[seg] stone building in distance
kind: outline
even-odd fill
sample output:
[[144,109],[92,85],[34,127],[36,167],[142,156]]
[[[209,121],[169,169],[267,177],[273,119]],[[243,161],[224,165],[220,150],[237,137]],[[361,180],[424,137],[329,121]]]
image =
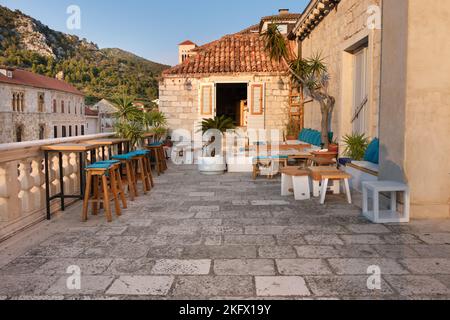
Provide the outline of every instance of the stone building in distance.
[[86,120],[85,116],[84,95],[73,86],[61,80],[47,77],[23,70],[5,67],[0,67],[0,143],[10,143],[85,135]]
[[283,132],[289,118],[290,78],[285,65],[271,60],[265,50],[262,34],[269,24],[276,24],[282,34],[286,36],[292,31],[301,15],[292,13],[283,8],[277,15],[262,18],[259,24],[250,27],[238,33],[227,35],[213,42],[199,46],[190,41],[182,42],[179,49],[180,64],[163,72],[162,80],[160,84],[160,99],[159,108],[167,117],[170,130],[182,129],[194,135],[197,131],[202,119],[225,115],[233,119],[236,125],[244,130],[251,129],[277,129]]

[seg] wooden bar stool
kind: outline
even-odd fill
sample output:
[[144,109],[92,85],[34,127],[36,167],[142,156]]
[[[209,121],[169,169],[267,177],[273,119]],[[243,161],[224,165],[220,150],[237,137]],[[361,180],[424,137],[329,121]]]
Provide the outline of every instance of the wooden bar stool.
[[[121,216],[122,212],[120,205],[120,199],[122,202],[123,208],[126,209],[127,205],[126,199],[124,194],[122,180],[120,174],[120,163],[118,162],[105,161],[105,162],[96,163],[91,165],[86,168],[87,175],[86,184],[86,191],[83,206],[82,221],[88,221],[88,213],[89,203],[93,203],[93,214],[98,215],[98,204],[100,203],[104,209],[106,217],[108,222],[112,222],[112,214],[110,205],[110,201],[114,201],[115,205],[115,211],[117,216]],[[93,197],[91,197],[91,189],[93,189]],[[98,190],[101,185],[101,191]]]
[[153,159],[155,160],[150,163],[154,165],[158,175],[159,176],[167,170],[167,163],[163,145],[160,143],[156,143],[146,146],[145,148],[151,152],[150,154],[152,158]]
[[152,188],[153,182],[152,184],[153,179],[151,173],[148,169],[148,162],[149,151],[145,150],[141,150],[130,153],[133,157],[133,161],[135,162],[135,173],[136,181],[140,180],[142,181],[144,194],[147,194]]
[[136,178],[134,174],[135,170],[134,171],[133,161],[134,163],[133,158],[134,156],[130,154],[125,154],[121,155],[117,155],[112,157],[114,161],[115,160],[120,161],[123,166],[124,166],[126,175],[125,180],[123,180],[128,187],[128,194],[131,201],[134,201],[135,197],[139,196],[137,188]]

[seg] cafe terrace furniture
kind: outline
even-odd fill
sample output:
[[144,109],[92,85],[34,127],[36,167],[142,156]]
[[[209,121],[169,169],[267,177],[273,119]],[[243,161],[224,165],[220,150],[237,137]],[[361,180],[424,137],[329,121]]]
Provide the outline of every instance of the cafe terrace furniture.
[[[44,158],[45,176],[46,196],[47,220],[51,220],[51,201],[55,199],[60,199],[61,211],[65,211],[65,199],[78,199],[83,200],[85,192],[84,169],[87,162],[87,154],[90,153],[90,157],[91,163],[95,163],[96,159],[96,151],[99,145],[83,143],[78,144],[72,143],[65,143],[61,144],[50,145],[41,147],[41,150],[44,151]],[[64,182],[63,153],[75,153],[79,155],[80,179],[80,195],[65,195],[64,188]],[[56,153],[59,155],[59,168],[60,192],[50,197],[50,187],[49,154]]]
[[140,150],[129,153],[133,156],[132,159],[134,162],[135,173],[136,181],[141,180],[143,187],[143,193],[146,194],[151,191],[153,184],[154,186],[151,170],[149,170],[148,160],[150,151],[146,150]]
[[281,196],[288,196],[294,194],[295,200],[299,201],[306,200],[310,200],[311,196],[309,177],[309,171],[299,169],[295,167],[288,167],[281,169],[282,178],[281,187]]
[[93,144],[95,144],[101,147],[102,152],[101,156],[103,161],[108,160],[106,156],[106,147],[108,150],[108,156],[109,160],[112,160],[113,153],[113,149],[117,146],[117,153],[118,155],[129,152],[129,146],[130,140],[126,139],[114,138],[108,139],[96,139],[87,141],[86,143]]
[[279,173],[279,169],[287,166],[288,159],[288,155],[275,155],[273,156],[260,156],[253,158],[253,179],[255,180],[260,175],[267,176],[268,179],[272,179],[275,175]]
[[[318,198],[320,195],[322,179],[322,173],[330,172],[333,173],[337,171],[336,167],[326,166],[321,166],[317,167],[309,167],[308,170],[310,173],[311,182],[312,182],[313,197]],[[332,185],[328,187],[328,191],[332,191],[334,195],[335,194],[339,194],[340,192],[340,180],[333,180]]]
[[[121,216],[122,212],[120,204],[120,199],[122,202],[123,208],[127,209],[127,202],[124,193],[121,175],[120,174],[120,161],[106,161],[92,164],[86,167],[87,178],[86,191],[83,204],[82,219],[83,223],[88,220],[88,214],[89,204],[92,203],[92,207],[93,215],[98,215],[98,206],[99,202],[104,210],[108,222],[112,222],[112,215],[110,202],[114,200],[115,208],[115,212],[117,216]],[[91,197],[91,189],[93,191]]]
[[112,156],[114,160],[120,161],[125,170],[125,176],[121,170],[122,177],[126,176],[124,180],[123,180],[128,187],[128,195],[131,201],[134,201],[135,197],[139,196],[137,188],[137,184],[135,175],[134,164],[134,160],[133,162],[134,155],[129,153],[125,154]]
[[340,181],[344,182],[346,197],[347,195],[347,200],[349,204],[352,204],[352,200],[351,193],[349,185],[349,181],[352,177],[348,174],[342,171],[336,169],[336,171],[332,172],[323,172],[320,174],[322,179],[320,195],[320,203],[323,205],[325,202],[326,196],[328,189],[328,185],[330,181]]
[[162,143],[153,143],[145,147],[146,149],[150,151],[150,157],[152,160],[152,164],[154,165],[158,175],[159,176],[167,170],[167,164],[165,152],[164,147]]
[[[363,214],[366,218],[375,223],[385,224],[386,223],[408,223],[410,220],[410,189],[406,184],[392,181],[367,181],[362,183],[363,193]],[[390,209],[381,211],[380,206],[381,195],[383,193],[389,193],[390,197]],[[403,193],[403,212],[398,212],[397,207],[397,193]],[[373,204],[373,210],[369,212],[369,197],[370,193],[372,194]]]

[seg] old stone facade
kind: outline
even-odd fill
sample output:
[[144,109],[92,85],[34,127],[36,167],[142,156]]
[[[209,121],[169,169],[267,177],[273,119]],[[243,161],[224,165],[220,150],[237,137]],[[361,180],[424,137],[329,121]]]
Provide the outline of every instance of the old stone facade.
[[[380,0],[342,0],[329,13],[307,36],[301,43],[301,50],[303,58],[308,58],[318,53],[322,56],[329,70],[331,78],[329,90],[336,99],[336,105],[332,120],[332,130],[339,141],[345,135],[354,132],[365,133],[367,137],[372,138],[379,137],[379,110],[381,51],[381,29],[369,29],[367,25],[370,17],[368,10],[371,6],[380,6]],[[364,126],[355,126],[354,114],[361,102],[355,95],[356,87],[362,80],[357,75],[355,70],[356,60],[359,53],[363,53],[366,65],[363,71],[367,82],[364,94],[368,100],[364,108]],[[305,127],[316,129],[320,129],[321,114],[319,105],[315,103],[305,104]]]
[[301,14],[290,13],[286,10],[280,10],[278,15],[263,17],[260,24],[255,25],[235,34],[227,35],[217,40],[199,47],[193,45],[191,55],[182,60],[181,64],[165,71],[160,84],[160,110],[167,116],[170,130],[183,129],[193,136],[199,129],[202,119],[225,115],[233,119],[236,125],[244,130],[278,130],[279,137],[283,138],[289,117],[290,89],[290,81],[288,69],[282,62],[271,60],[265,49],[265,43],[262,35],[269,24],[276,24],[282,34],[286,36],[294,27]]
[[[289,78],[284,73],[277,76],[271,75],[248,75],[242,74],[232,76],[214,76],[196,79],[187,79],[183,77],[165,77],[160,85],[160,110],[168,117],[168,124],[171,129],[182,129],[194,133],[198,130],[202,119],[208,117],[201,114],[200,109],[200,87],[206,85],[213,85],[232,82],[248,84],[249,89],[252,83],[264,83],[264,98],[265,110],[264,115],[261,120],[256,119],[253,123],[250,118],[248,128],[284,131],[288,118],[289,90]],[[189,89],[186,88],[186,80],[191,84]]]
[[[8,143],[48,139],[57,137],[82,135],[85,129],[86,121],[84,111],[84,98],[82,94],[77,94],[45,88],[39,88],[23,84],[13,84],[0,82],[0,143]],[[19,93],[20,100],[13,99]]]

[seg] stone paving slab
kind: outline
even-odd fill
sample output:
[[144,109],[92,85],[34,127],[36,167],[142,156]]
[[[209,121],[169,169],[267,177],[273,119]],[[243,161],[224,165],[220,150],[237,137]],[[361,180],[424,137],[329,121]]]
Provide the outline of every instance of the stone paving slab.
[[[66,214],[21,235],[21,241],[10,240],[0,246],[0,299],[106,299],[237,299],[241,300],[262,299],[450,299],[450,222],[445,220],[431,221],[413,221],[408,224],[377,225],[364,220],[358,207],[346,204],[345,195],[330,195],[323,207],[315,198],[308,201],[295,201],[293,197],[280,197],[280,178],[252,180],[251,174],[228,174],[212,177],[200,175],[195,166],[171,167],[165,175],[155,178],[156,186],[146,197],[142,195],[129,205],[121,217],[114,217],[113,223],[107,223],[102,215],[91,217],[86,224],[79,220],[80,204],[70,207]],[[78,265],[82,271],[82,291],[67,290],[68,265]],[[381,267],[381,290],[369,290],[367,269],[369,265]],[[360,197],[355,194],[356,203]]]
[[166,276],[122,276],[113,283],[106,293],[107,295],[146,296],[166,296],[171,288],[174,278]]
[[299,297],[310,296],[310,292],[306,285],[306,283],[304,279],[300,277],[255,277],[256,291],[257,296],[262,297]]

